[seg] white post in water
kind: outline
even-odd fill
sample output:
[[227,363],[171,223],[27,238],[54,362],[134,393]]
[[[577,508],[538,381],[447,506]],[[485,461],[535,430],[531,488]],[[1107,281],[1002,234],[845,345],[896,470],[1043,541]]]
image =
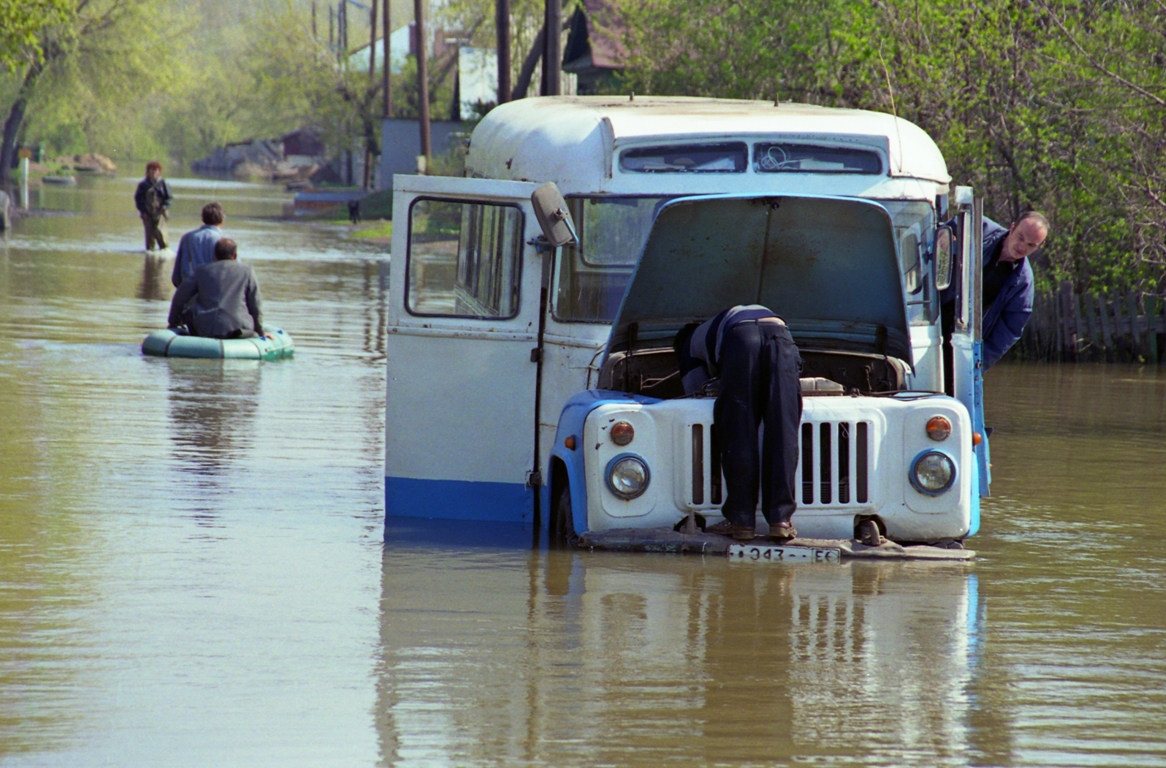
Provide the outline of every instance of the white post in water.
[[28,191],[29,171],[29,157],[22,157],[20,160],[20,205],[23,210],[27,210],[29,206],[29,195]]

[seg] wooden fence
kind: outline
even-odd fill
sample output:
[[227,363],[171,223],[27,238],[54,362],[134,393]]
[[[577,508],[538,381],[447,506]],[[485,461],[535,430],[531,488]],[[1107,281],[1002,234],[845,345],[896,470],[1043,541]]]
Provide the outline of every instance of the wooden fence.
[[1055,292],[1039,292],[1035,295],[1033,314],[1021,339],[1009,355],[1015,359],[1055,361],[1139,362],[1154,364],[1166,361],[1166,301],[1152,295],[1131,293],[1123,294],[1075,294],[1066,282]]

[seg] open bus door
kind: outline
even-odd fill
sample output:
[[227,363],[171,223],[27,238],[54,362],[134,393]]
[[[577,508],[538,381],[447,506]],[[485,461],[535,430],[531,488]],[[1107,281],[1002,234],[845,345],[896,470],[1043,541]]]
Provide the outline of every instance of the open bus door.
[[539,184],[476,178],[395,176],[393,259],[386,344],[385,475],[386,518],[420,518],[535,523],[540,482],[537,424],[543,318],[545,314],[548,250],[552,253],[539,220],[539,203],[531,200]]
[[979,479],[979,496],[989,497],[990,477],[990,458],[988,441],[984,424],[982,346],[981,330],[982,316],[981,286],[982,276],[983,201],[974,197],[970,187],[957,187],[955,196],[957,229],[957,241],[955,265],[956,288],[953,329],[951,338],[952,354],[952,395],[964,404],[972,418],[974,432],[982,437],[975,449]]

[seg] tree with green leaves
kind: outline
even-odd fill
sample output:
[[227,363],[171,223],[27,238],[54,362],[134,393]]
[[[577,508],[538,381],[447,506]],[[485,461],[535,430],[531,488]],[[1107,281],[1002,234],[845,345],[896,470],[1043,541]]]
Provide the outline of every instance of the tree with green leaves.
[[989,215],[1006,224],[1028,208],[1042,210],[1054,225],[1037,270],[1038,280],[1047,285],[1070,279],[1080,289],[1166,290],[1166,22],[1164,0],[989,0],[972,4],[955,0],[761,0],[715,4],[705,0],[622,0],[619,4],[629,57],[619,88],[643,93],[777,99],[893,112],[923,127],[938,143],[958,184],[972,184],[985,199]]
[[17,82],[8,105],[0,142],[0,183],[6,182],[18,142],[29,116],[42,107],[83,130],[104,119],[108,120],[106,128],[115,127],[124,121],[124,115],[112,118],[110,105],[147,98],[169,77],[167,41],[162,32],[167,26],[169,15],[148,0],[75,0],[65,22],[40,28],[35,45],[43,52],[41,56],[26,55],[24,63],[13,72]]
[[[373,155],[379,155],[383,91],[383,78],[377,72],[370,78],[367,63],[360,64],[328,46],[328,41],[312,35],[311,20],[303,8],[287,0],[253,21],[250,43],[236,61],[236,75],[247,94],[240,94],[235,102],[251,135],[272,135],[308,124],[319,131],[328,146],[343,150],[366,149]],[[452,48],[448,55],[433,62],[429,72],[430,112],[435,115],[449,115],[453,104],[457,59]],[[415,58],[410,57],[402,72],[392,74],[395,117],[417,117],[419,109]]]
[[713,2],[709,0],[627,0],[617,5],[628,57],[618,88],[627,92],[772,100],[776,98],[812,103],[833,103],[846,97],[840,90],[845,83],[846,52],[837,29],[851,24],[856,4],[850,0],[766,0],[762,2]]
[[15,71],[18,65],[25,62],[39,60],[44,56],[39,34],[46,28],[65,23],[73,10],[73,3],[69,0],[24,0],[17,2],[8,1],[0,4],[0,62],[10,73]]

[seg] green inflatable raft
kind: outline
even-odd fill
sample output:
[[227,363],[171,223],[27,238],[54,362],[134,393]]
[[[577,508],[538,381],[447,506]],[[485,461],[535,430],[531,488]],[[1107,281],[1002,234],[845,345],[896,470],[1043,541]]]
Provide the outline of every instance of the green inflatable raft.
[[275,360],[293,356],[294,344],[290,335],[278,328],[268,328],[274,339],[263,337],[231,339],[223,340],[177,333],[170,329],[155,331],[145,338],[142,344],[142,353],[153,356],[216,359],[240,359]]

